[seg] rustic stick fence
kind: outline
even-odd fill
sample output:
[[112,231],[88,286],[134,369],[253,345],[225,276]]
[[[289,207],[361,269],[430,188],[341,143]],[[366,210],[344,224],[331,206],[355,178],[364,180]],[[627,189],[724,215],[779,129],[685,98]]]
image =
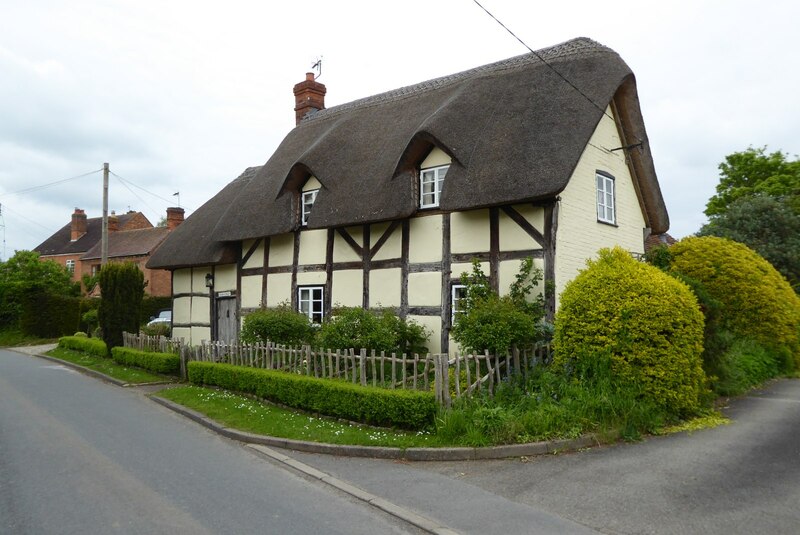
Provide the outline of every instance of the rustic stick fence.
[[500,384],[515,375],[526,377],[534,367],[551,359],[552,351],[550,344],[540,344],[524,350],[515,349],[503,355],[468,353],[411,355],[351,349],[344,350],[314,349],[309,346],[293,347],[273,343],[257,344],[238,343],[230,344],[219,341],[203,341],[199,346],[188,346],[180,339],[124,333],[124,346],[145,350],[180,353],[181,357],[181,374],[186,379],[186,364],[190,361],[213,362],[265,369],[278,370],[294,374],[346,381],[359,385],[394,389],[433,390],[439,404],[449,407],[454,399],[484,391],[492,395]]

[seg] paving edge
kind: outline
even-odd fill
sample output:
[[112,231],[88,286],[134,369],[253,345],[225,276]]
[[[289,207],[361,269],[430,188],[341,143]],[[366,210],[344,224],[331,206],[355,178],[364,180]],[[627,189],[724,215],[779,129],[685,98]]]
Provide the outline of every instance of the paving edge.
[[281,448],[295,451],[343,456],[423,461],[487,460],[529,456],[578,450],[583,448],[600,445],[598,438],[594,435],[588,435],[577,438],[530,443],[478,448],[461,447],[451,448],[401,448],[370,446],[339,445],[281,438],[254,434],[226,427],[201,413],[156,395],[150,395],[150,399],[163,406],[178,413],[225,437],[249,444]]
[[[18,351],[16,352],[24,355],[36,357],[56,363],[75,370],[81,373],[101,380],[108,383],[125,388],[158,385],[164,385],[171,384],[173,381],[162,381],[147,383],[128,383],[91,369],[71,362],[47,355],[39,353],[27,353]],[[15,348],[8,348],[12,350]]]
[[333,487],[386,513],[429,533],[440,535],[458,535],[456,532],[437,522],[366,491],[349,483],[276,451],[266,446],[259,444],[250,444],[246,445],[258,454],[285,465],[307,476]]

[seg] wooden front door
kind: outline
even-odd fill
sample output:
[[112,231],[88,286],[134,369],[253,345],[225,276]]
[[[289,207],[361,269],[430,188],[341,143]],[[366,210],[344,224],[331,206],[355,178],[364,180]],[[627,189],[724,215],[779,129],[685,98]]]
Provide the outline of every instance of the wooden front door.
[[216,302],[216,340],[228,343],[236,343],[238,340],[238,317],[236,304],[237,304],[236,298],[218,298]]

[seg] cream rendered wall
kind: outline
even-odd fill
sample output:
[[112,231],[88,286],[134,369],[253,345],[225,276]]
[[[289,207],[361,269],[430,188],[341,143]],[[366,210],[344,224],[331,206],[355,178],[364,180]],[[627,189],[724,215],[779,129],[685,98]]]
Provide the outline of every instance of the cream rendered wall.
[[235,264],[229,264],[231,265],[217,266],[214,271],[214,292],[227,291],[235,291],[237,283],[236,280],[237,268]]
[[419,168],[423,169],[445,165],[449,165],[451,162],[451,158],[443,151],[437,147],[434,147],[429,154],[421,164]]
[[241,279],[241,285],[240,306],[243,308],[257,308],[261,306],[262,278],[261,274],[254,276],[243,276]]
[[293,261],[294,243],[294,235],[290,233],[274,236],[270,238],[270,243],[269,266],[273,267],[280,266],[292,265]]
[[315,176],[310,176],[302,188],[303,192],[322,188],[322,184],[319,181]]
[[191,293],[192,289],[192,268],[185,268],[173,271],[173,276],[172,280],[173,288],[173,294]]
[[[499,218],[499,245],[501,251],[538,250],[543,248],[503,211],[500,211]],[[544,209],[530,205],[516,205],[512,207],[531,224],[535,229],[544,235]]]
[[[383,245],[373,258],[374,261],[398,258],[401,256],[402,237],[402,228],[398,226]],[[388,223],[372,225],[370,229],[372,246],[378,240],[389,227]]]
[[307,230],[300,233],[300,246],[298,259],[299,265],[314,264],[325,264],[326,258],[327,230]]
[[[337,231],[334,235],[334,241],[333,262],[344,262],[361,261],[359,257],[346,241],[341,236]],[[363,243],[363,232],[361,227],[352,227],[345,229],[360,247]]]
[[279,273],[277,274],[270,274],[267,279],[267,307],[275,307],[284,302],[291,302],[291,273]]
[[[498,269],[499,275],[499,287],[501,295],[509,293],[510,286],[514,281],[519,271],[521,261],[518,260],[501,261]],[[544,283],[543,279],[533,291],[530,297],[533,298],[544,291]],[[544,270],[544,263],[542,259],[534,259],[534,266],[540,269]]]
[[192,291],[196,293],[203,293],[207,294],[209,290],[206,286],[205,276],[212,273],[212,267],[196,267],[198,268],[193,268],[191,278]]
[[192,297],[187,296],[173,299],[173,323],[182,324],[187,324],[191,323],[191,309]]
[[[263,266],[264,250],[264,241],[262,240],[261,242],[253,253],[248,259],[244,266],[245,269],[256,268],[260,268]],[[242,242],[242,247],[243,255],[247,253],[256,241],[257,240],[246,240]]]
[[409,259],[411,263],[434,262],[442,261],[442,216],[437,214],[422,217],[418,217],[410,219],[410,228]]
[[[630,172],[625,160],[625,151],[610,152],[603,150],[622,146],[615,122],[609,116],[603,116],[590,141],[586,147],[566,188],[560,195],[555,266],[556,290],[557,299],[567,282],[576,276],[579,270],[584,268],[586,259],[595,257],[599,249],[618,245],[631,252],[644,253],[643,230],[646,225]],[[616,226],[597,222],[596,170],[602,170],[614,176],[615,189]],[[610,107],[605,112],[613,116]]]
[[174,327],[172,331],[172,336],[173,338],[181,340],[185,343],[191,345],[191,329],[187,327]]
[[192,327],[190,336],[192,345],[200,345],[202,341],[211,341],[211,331],[210,327]]
[[210,323],[210,298],[204,297],[193,296],[191,302],[191,313],[192,323]]
[[360,307],[363,302],[363,274],[362,270],[340,270],[333,273],[331,304],[332,302],[333,306],[339,306]]
[[371,270],[369,274],[369,291],[370,307],[399,307],[401,299],[401,270],[397,268],[385,269]]
[[439,353],[441,350],[441,335],[442,331],[441,318],[437,316],[425,316],[409,315],[408,318],[425,327],[429,331],[433,331],[429,338],[427,346],[430,353]]
[[488,251],[490,248],[490,235],[489,210],[475,210],[464,212],[453,212],[450,216],[451,244],[451,253],[463,253]]
[[409,273],[408,278],[408,298],[409,306],[437,306],[441,305],[441,285],[442,277],[440,272],[424,272],[420,273]]
[[[472,274],[472,263],[456,263],[451,265],[451,280],[454,282],[458,281],[463,273]],[[484,274],[489,275],[490,271],[490,264],[487,262],[481,262],[479,265]],[[500,293],[506,293],[505,291]]]
[[297,285],[324,285],[327,279],[326,272],[322,271],[314,271],[312,272],[301,272],[297,273]]

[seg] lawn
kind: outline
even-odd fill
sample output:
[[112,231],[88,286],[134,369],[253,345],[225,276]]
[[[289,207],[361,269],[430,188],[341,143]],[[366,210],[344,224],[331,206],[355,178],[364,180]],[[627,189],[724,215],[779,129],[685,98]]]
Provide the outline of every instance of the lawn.
[[175,378],[169,378],[159,375],[137,368],[119,365],[109,358],[95,356],[87,353],[58,347],[46,353],[48,355],[104,374],[129,384],[136,384],[157,382],[173,380]]
[[442,446],[441,440],[427,431],[415,432],[377,428],[313,415],[300,411],[287,409],[222,390],[193,386],[182,386],[159,391],[158,396],[195,410],[228,427],[252,433],[290,439],[336,444],[397,447],[401,448]]

